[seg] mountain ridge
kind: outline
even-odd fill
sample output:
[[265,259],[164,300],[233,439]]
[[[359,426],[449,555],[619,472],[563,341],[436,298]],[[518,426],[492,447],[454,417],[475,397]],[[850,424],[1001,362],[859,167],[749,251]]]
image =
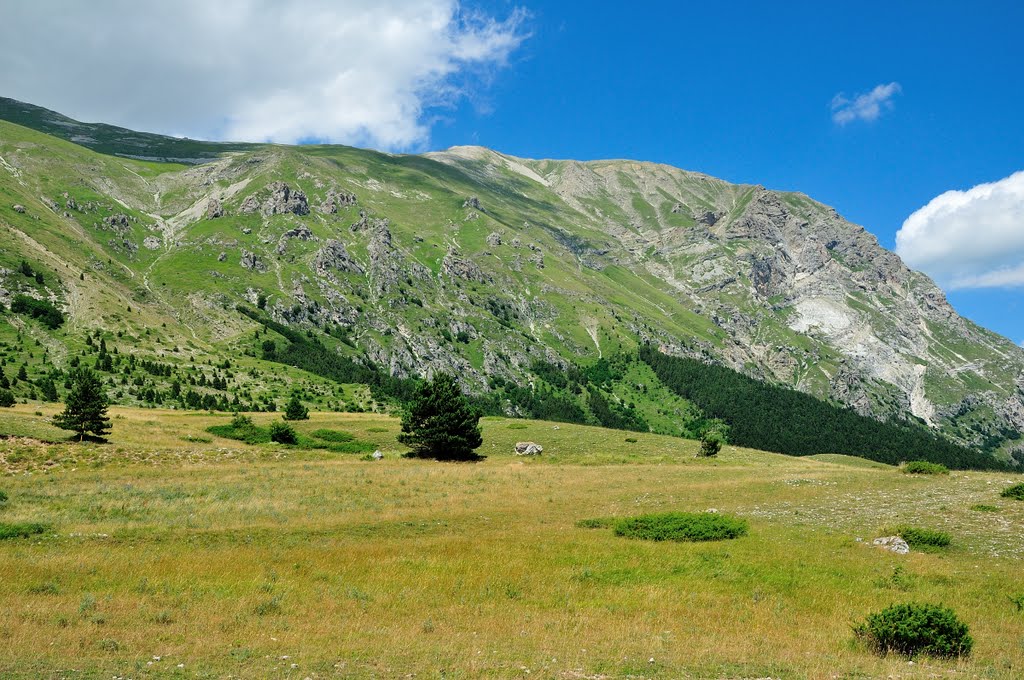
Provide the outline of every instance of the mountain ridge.
[[[491,392],[493,378],[529,381],[533,361],[588,361],[651,342],[668,352],[723,364],[762,380],[785,384],[878,418],[912,418],[927,423],[953,439],[1006,457],[1017,450],[1024,421],[1024,349],[958,316],[932,280],[908,268],[864,229],[803,194],[734,184],[695,172],[643,161],[522,159],[481,147],[463,146],[421,155],[391,155],[346,147],[251,145],[190,165],[146,162],[63,147],[5,124],[0,130],[0,219],[12,229],[7,267],[21,254],[57,249],[70,230],[89,244],[91,252],[64,255],[154,315],[167,319],[181,336],[206,343],[214,354],[238,345],[250,326],[232,310],[239,299],[255,305],[263,294],[273,319],[320,332],[342,327],[354,348],[395,376],[452,371],[474,391]],[[82,282],[66,277],[48,294],[69,310],[72,326],[84,322],[73,299]],[[642,396],[625,387],[617,397],[627,403]],[[9,275],[0,284],[5,300],[15,288]],[[217,146],[187,140],[205,154]],[[42,242],[28,233],[45,222]]]

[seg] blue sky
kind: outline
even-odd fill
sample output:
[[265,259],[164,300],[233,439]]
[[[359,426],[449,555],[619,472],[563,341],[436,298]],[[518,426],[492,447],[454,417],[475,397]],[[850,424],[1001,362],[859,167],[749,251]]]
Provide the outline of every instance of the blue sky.
[[476,143],[518,156],[581,159],[626,158],[661,162],[739,182],[804,192],[865,227],[912,265],[936,278],[960,313],[1021,343],[1024,339],[1024,172],[1024,84],[1024,2],[824,2],[636,3],[534,0],[255,0],[134,3],[117,0],[37,0],[6,5],[0,28],[0,94],[52,108],[75,118],[203,139],[293,142],[320,140],[397,151],[419,151]]
[[[530,2],[529,34],[479,102],[468,100],[433,128],[432,147],[474,142],[519,156],[587,159],[626,158],[658,161],[739,182],[762,184],[770,188],[802,191],[870,230],[890,250],[903,220],[941,193],[998,180],[1024,169],[1024,3],[903,2],[895,3],[586,3]],[[950,300],[962,314],[1017,341],[1024,340],[1024,289],[1019,287],[948,290]],[[854,120],[841,125],[833,120],[831,102],[838,93],[854,96],[895,81],[900,88],[876,120]],[[483,5],[497,15],[510,11],[507,2]]]

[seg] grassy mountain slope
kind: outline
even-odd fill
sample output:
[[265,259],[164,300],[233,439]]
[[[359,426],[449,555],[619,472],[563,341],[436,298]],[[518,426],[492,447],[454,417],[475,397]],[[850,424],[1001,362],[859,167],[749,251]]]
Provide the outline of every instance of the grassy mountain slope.
[[[909,418],[1004,459],[1021,446],[1024,351],[956,315],[930,280],[907,269],[863,230],[804,196],[738,185],[664,166],[628,161],[532,161],[469,146],[424,156],[398,156],[337,146],[197,145],[216,159],[193,165],[144,161],[123,156],[195,159],[203,156],[165,146],[182,140],[95,132],[95,151],[45,133],[74,137],[53,113],[7,102],[0,113],[25,125],[0,122],[0,227],[2,231],[0,299],[8,304],[17,292],[48,298],[67,312],[68,322],[55,332],[17,315],[4,316],[0,334],[11,358],[36,370],[65,365],[87,348],[84,337],[101,330],[112,349],[173,363],[194,378],[231,358],[231,383],[251,403],[279,402],[286,392],[268,377],[279,370],[316,405],[372,406],[368,393],[263,361],[262,342],[285,340],[236,310],[240,303],[316,338],[325,348],[398,377],[450,370],[477,394],[509,394],[504,385],[545,385],[536,367],[586,365],[651,343],[665,352],[724,364],[762,380],[790,386],[878,418]],[[614,381],[603,392],[613,405],[640,412],[657,431],[692,435],[703,415],[682,397],[663,403],[649,395],[670,394],[649,375]],[[42,285],[18,272],[21,259],[44,274]],[[118,395],[127,403],[140,403],[129,384]],[[153,378],[154,390],[168,390],[169,381]],[[570,395],[586,411],[586,395]]]

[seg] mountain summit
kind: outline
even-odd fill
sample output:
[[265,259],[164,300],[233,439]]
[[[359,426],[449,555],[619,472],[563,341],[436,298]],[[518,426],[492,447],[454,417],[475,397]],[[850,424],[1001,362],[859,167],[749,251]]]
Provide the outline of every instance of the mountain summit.
[[[248,352],[259,325],[236,309],[239,303],[263,310],[278,325],[331,339],[339,354],[377,365],[394,377],[454,372],[472,392],[489,393],[504,383],[534,384],[538,365],[565,366],[613,357],[648,343],[669,354],[699,358],[851,407],[861,415],[923,423],[953,440],[1007,459],[1024,448],[1024,349],[958,315],[935,284],[880,246],[871,234],[803,194],[741,185],[659,164],[621,160],[587,162],[521,159],[476,146],[419,155],[392,155],[346,147],[211,144],[82,123],[14,100],[0,100],[0,133],[1,300],[9,307],[17,294],[48,300],[69,319],[57,333],[10,315],[3,320],[36,338],[54,364],[69,363],[87,332],[103,329],[138,339],[133,349],[161,361],[196,362]],[[631,376],[619,395],[669,431],[679,414],[658,404],[643,376]],[[21,261],[44,272],[42,283],[24,280]]]

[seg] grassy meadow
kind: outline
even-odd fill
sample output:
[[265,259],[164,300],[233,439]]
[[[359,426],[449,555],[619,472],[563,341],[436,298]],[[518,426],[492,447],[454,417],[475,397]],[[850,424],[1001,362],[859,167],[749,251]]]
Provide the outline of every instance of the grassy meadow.
[[[315,413],[295,425],[301,433],[333,428],[378,446],[385,459],[268,444],[254,446],[210,435],[205,428],[230,421],[229,415],[111,408],[114,428],[109,444],[76,443],[47,423],[54,406],[19,405],[0,414],[0,488],[10,499],[0,506],[0,523],[45,523],[49,532],[0,542],[0,677],[9,678],[615,678],[1018,678],[1024,676],[1023,502],[1000,497],[1000,490],[1021,479],[1002,473],[902,474],[898,468],[840,456],[800,459],[726,446],[716,459],[695,458],[698,443],[675,438],[535,421],[484,418],[484,461],[445,463],[401,458],[397,419],[378,414]],[[956,610],[976,639],[973,655],[961,660],[878,658],[854,639],[850,626],[889,604],[910,601],[946,604]],[[617,537],[608,527],[579,528],[579,520],[712,508],[747,521],[750,533],[734,540],[702,543],[647,542]],[[905,524],[945,531],[953,537],[948,548],[899,556],[867,545],[888,528]],[[543,443],[544,455],[526,460],[511,454],[519,439]],[[271,414],[251,414],[259,426],[279,418]]]

